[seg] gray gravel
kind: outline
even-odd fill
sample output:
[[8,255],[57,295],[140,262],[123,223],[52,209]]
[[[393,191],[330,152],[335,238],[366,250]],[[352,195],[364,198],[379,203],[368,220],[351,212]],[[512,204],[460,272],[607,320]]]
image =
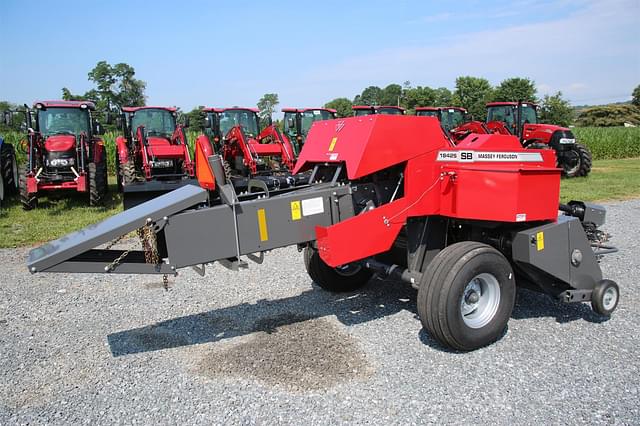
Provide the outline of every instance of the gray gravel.
[[494,345],[471,353],[451,353],[436,344],[421,328],[415,309],[416,291],[400,283],[372,280],[363,291],[337,297],[317,289],[306,275],[300,254],[293,248],[268,253],[265,263],[236,274],[216,265],[202,278],[189,269],[171,281],[170,291],[163,291],[159,277],[47,274],[28,275],[25,266],[26,249],[0,251],[0,424],[29,423],[160,423],[301,424],[353,423],[386,424],[438,423],[547,424],[640,424],[640,357],[637,352],[640,303],[640,199],[609,205],[607,228],[621,252],[603,260],[604,275],[620,283],[623,298],[614,316],[606,322],[592,313],[588,305],[560,305],[543,296],[522,290],[506,335]]

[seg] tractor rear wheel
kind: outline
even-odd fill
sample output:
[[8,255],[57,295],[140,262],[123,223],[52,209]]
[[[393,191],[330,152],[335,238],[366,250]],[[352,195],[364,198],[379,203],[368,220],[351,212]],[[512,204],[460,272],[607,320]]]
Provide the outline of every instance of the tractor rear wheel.
[[325,290],[332,292],[346,292],[353,291],[363,286],[368,282],[372,275],[371,271],[358,264],[351,264],[336,268],[332,268],[322,260],[317,249],[307,246],[304,251],[304,261],[307,272],[313,281]]
[[443,345],[458,350],[469,351],[485,346],[495,341],[503,334],[514,305],[516,292],[514,274],[509,262],[499,251],[485,244],[471,241],[466,241],[453,244],[444,249],[430,262],[422,276],[417,297],[417,308],[423,326],[433,338]]
[[27,211],[31,210],[37,207],[38,203],[37,193],[28,194],[27,185],[27,165],[25,168],[19,172],[19,185],[20,199],[24,210]]
[[105,177],[106,165],[104,159],[97,163],[92,162],[88,164],[89,182],[89,198],[90,206],[94,206],[103,205],[106,197],[107,187],[107,183]]
[[120,164],[121,181],[123,186],[127,185],[136,181],[137,180],[135,166],[130,159],[125,162]]
[[0,174],[2,175],[4,196],[14,195],[17,191],[19,178],[18,175],[18,168],[16,160],[14,146],[5,142],[0,147]]

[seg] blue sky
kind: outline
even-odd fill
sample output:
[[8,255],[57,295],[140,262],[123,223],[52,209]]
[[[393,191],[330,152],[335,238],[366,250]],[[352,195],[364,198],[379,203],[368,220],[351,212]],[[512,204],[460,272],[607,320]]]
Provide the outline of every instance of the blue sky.
[[184,1],[26,1],[2,0],[0,10],[0,99],[21,103],[47,98],[60,98],[62,86],[80,94],[92,87],[86,74],[98,61],[125,62],[135,67],[137,77],[147,82],[148,104],[176,105],[186,110],[198,105],[216,106],[253,105],[265,93],[278,92],[281,106],[318,106],[338,96],[352,97],[367,86],[409,81],[414,85],[443,86],[453,89],[457,75],[483,76],[495,84],[511,76],[526,76],[536,81],[541,95],[561,90],[574,104],[592,104],[626,100],[640,81],[640,0],[600,1],[566,0],[559,1],[503,0],[445,2],[441,1],[316,1],[244,2]]

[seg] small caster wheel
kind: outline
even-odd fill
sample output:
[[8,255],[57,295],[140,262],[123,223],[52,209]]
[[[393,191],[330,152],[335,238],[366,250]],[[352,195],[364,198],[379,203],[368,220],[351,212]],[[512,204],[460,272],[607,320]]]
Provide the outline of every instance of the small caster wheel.
[[591,300],[592,309],[598,314],[608,316],[616,309],[619,299],[619,287],[613,280],[603,280],[597,284],[592,293]]

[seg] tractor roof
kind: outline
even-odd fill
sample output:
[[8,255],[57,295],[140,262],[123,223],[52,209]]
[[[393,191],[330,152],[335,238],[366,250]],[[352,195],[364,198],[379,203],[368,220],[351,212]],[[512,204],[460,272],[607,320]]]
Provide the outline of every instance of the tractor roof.
[[292,108],[286,107],[288,108],[284,108],[280,111],[285,112],[296,112],[303,113],[307,111],[327,111],[331,113],[335,113],[338,111],[337,110],[329,108]]
[[[517,106],[518,102],[491,102],[486,104],[486,107],[501,106]],[[532,102],[522,102],[522,104],[527,105],[533,105],[531,106],[537,107],[538,105]]]
[[405,109],[401,107],[397,106],[389,106],[381,105],[377,106],[361,105],[354,105],[353,107],[352,105],[352,110],[364,110],[373,109],[377,110],[383,108],[396,109],[398,110],[405,111]]
[[467,112],[466,108],[455,106],[443,106],[441,107],[417,107],[416,106],[415,111],[434,111],[452,109]]
[[142,106],[140,107],[122,107],[122,111],[124,112],[131,113],[135,113],[135,112],[140,110],[155,109],[165,110],[171,112],[176,112],[177,108],[173,107],[157,106]]
[[45,100],[43,101],[36,101],[33,103],[33,107],[36,108],[41,105],[45,108],[59,107],[66,108],[80,108],[84,107],[90,110],[95,110],[95,104],[90,101],[78,101],[56,100]]
[[224,112],[230,110],[247,110],[256,113],[260,112],[258,108],[248,107],[239,107],[235,106],[233,107],[221,108],[211,107],[203,108],[203,111],[208,112],[214,112],[219,113]]

